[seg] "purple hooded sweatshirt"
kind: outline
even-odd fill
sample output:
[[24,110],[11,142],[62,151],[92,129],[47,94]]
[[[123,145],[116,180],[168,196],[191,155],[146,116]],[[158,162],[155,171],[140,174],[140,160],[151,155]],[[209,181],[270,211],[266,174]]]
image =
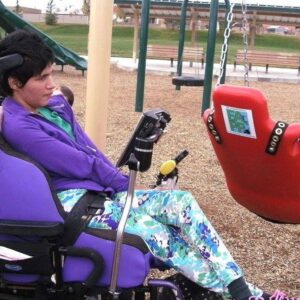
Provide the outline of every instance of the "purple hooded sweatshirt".
[[106,191],[112,194],[122,191],[127,190],[128,184],[128,177],[120,172],[91,141],[76,121],[72,110],[70,106],[62,95],[56,95],[50,98],[48,106],[51,110],[56,111],[63,119],[71,124],[76,140],[72,140],[66,132],[53,123],[38,115],[27,110],[12,98],[6,98],[3,104],[3,136],[13,148],[35,160],[48,171],[55,189],[58,191],[68,189],[77,188],[81,188],[98,191]]

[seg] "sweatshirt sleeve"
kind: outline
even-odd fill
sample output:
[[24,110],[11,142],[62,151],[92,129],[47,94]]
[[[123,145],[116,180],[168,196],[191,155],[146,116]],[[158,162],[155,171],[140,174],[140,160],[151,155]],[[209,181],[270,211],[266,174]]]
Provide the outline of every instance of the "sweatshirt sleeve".
[[79,149],[73,146],[71,140],[69,144],[61,141],[59,138],[50,135],[42,129],[32,116],[32,120],[28,120],[5,126],[3,133],[8,142],[17,150],[27,155],[40,164],[51,173],[57,174],[66,177],[81,179],[89,179],[97,182],[104,187],[110,187],[116,192],[127,190],[128,184],[128,176],[121,173],[119,169],[112,165],[102,152],[98,152],[94,154],[92,150],[88,149]]

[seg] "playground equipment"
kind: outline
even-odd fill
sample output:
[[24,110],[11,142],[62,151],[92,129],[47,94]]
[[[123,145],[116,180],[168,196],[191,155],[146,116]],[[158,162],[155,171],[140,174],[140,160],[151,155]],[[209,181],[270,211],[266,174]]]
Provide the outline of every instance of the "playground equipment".
[[[193,85],[193,84],[204,85],[202,107],[202,112],[209,107],[211,95],[211,90],[213,75],[216,36],[218,16],[218,12],[219,0],[215,0],[210,2],[209,34],[208,38],[206,54],[205,74],[205,78],[201,78],[192,80],[191,78],[179,78],[182,74],[181,69],[177,70],[178,84],[182,84],[183,83]],[[135,110],[141,112],[143,109],[144,94],[145,76],[147,51],[148,31],[150,4],[151,0],[144,0],[142,3],[141,22],[140,39],[140,44],[138,68],[136,96]],[[178,52],[178,60],[176,61],[180,62],[183,52],[184,46],[184,34],[185,14],[188,3],[188,0],[184,0],[182,3],[182,11]],[[228,13],[230,9],[230,0],[225,0],[226,13]],[[225,63],[221,81],[224,82],[226,73],[226,65]],[[178,67],[182,66],[179,62]]]
[[[220,72],[218,79],[217,85],[225,82],[226,64],[228,48],[228,39],[230,35],[231,28],[231,24],[233,19],[233,12],[234,4],[229,4],[228,2],[226,17],[226,26],[224,32],[224,40],[221,51]],[[181,76],[182,63],[178,65],[177,72],[178,76],[173,77],[172,83],[176,85],[177,90],[181,85],[192,86],[203,86],[205,83],[205,76],[201,75],[193,76]],[[215,47],[215,38],[214,36],[213,47]],[[208,45],[207,51],[212,48]],[[187,9],[182,9],[183,12]],[[214,20],[212,17],[212,23]],[[183,28],[185,28],[185,24]],[[212,65],[213,67],[213,60]],[[184,17],[185,19],[185,14]],[[184,42],[184,37],[183,40]]]
[[273,221],[288,223],[300,223],[300,190],[298,182],[299,154],[299,140],[300,124],[293,124],[289,125],[280,121],[276,122],[269,116],[267,101],[264,96],[259,90],[249,87],[247,55],[248,45],[246,27],[246,4],[243,0],[243,32],[245,60],[244,64],[245,69],[244,80],[245,87],[221,85],[219,81],[213,93],[213,106],[205,111],[203,117],[208,129],[210,139],[225,175],[228,188],[231,194],[236,201],[258,215]]
[[213,94],[214,109],[206,110],[203,117],[207,125],[211,142],[225,175],[228,188],[231,194],[236,201],[258,215],[274,221],[290,223],[300,223],[300,194],[299,179],[300,157],[300,147],[299,140],[300,124],[293,124],[289,125],[283,122],[276,122],[269,116],[267,101],[260,91],[255,88],[220,85],[215,90]]
[[176,86],[176,90],[180,90],[180,86],[203,86],[204,82],[204,77],[199,75],[195,76],[186,76],[182,75],[182,65],[183,61],[184,45],[185,38],[186,16],[186,12],[188,1],[189,0],[184,0],[182,3],[181,13],[180,26],[180,35],[178,53],[177,74],[172,79],[172,84]]
[[21,29],[34,32],[41,36],[46,44],[51,48],[54,53],[55,57],[55,61],[57,65],[63,66],[68,64],[73,66],[77,69],[83,72],[87,69],[87,61],[69,49],[66,48],[52,39],[34,26],[27,22],[19,16],[5,7],[0,0],[0,26],[8,33],[15,31],[17,29]]
[[172,79],[172,84],[176,86],[176,87],[185,86],[203,86],[204,84],[204,76],[186,76],[182,75],[184,76],[174,76]]

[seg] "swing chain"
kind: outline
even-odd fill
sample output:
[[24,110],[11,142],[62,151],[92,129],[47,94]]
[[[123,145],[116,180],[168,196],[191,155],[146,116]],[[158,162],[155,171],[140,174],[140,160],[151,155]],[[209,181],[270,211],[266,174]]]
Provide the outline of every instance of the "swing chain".
[[247,9],[246,0],[242,0],[242,13],[243,17],[242,22],[243,38],[244,50],[244,85],[249,86],[249,70],[248,51],[248,39],[247,28],[248,24],[247,15]]
[[223,77],[224,72],[224,68],[226,61],[225,62],[226,58],[228,49],[228,40],[230,36],[231,32],[231,25],[233,18],[233,13],[234,3],[231,3],[229,12],[228,12],[226,20],[227,21],[227,25],[224,31],[224,40],[221,51],[220,64],[220,70],[218,78],[216,85],[216,87],[220,85],[221,78]]

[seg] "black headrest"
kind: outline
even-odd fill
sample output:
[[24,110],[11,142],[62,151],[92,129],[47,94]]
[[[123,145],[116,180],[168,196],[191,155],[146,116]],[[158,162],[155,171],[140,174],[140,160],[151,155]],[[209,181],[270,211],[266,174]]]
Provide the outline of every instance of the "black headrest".
[[19,54],[11,54],[6,56],[0,57],[0,74],[5,72],[8,70],[21,65],[23,62],[23,57]]

